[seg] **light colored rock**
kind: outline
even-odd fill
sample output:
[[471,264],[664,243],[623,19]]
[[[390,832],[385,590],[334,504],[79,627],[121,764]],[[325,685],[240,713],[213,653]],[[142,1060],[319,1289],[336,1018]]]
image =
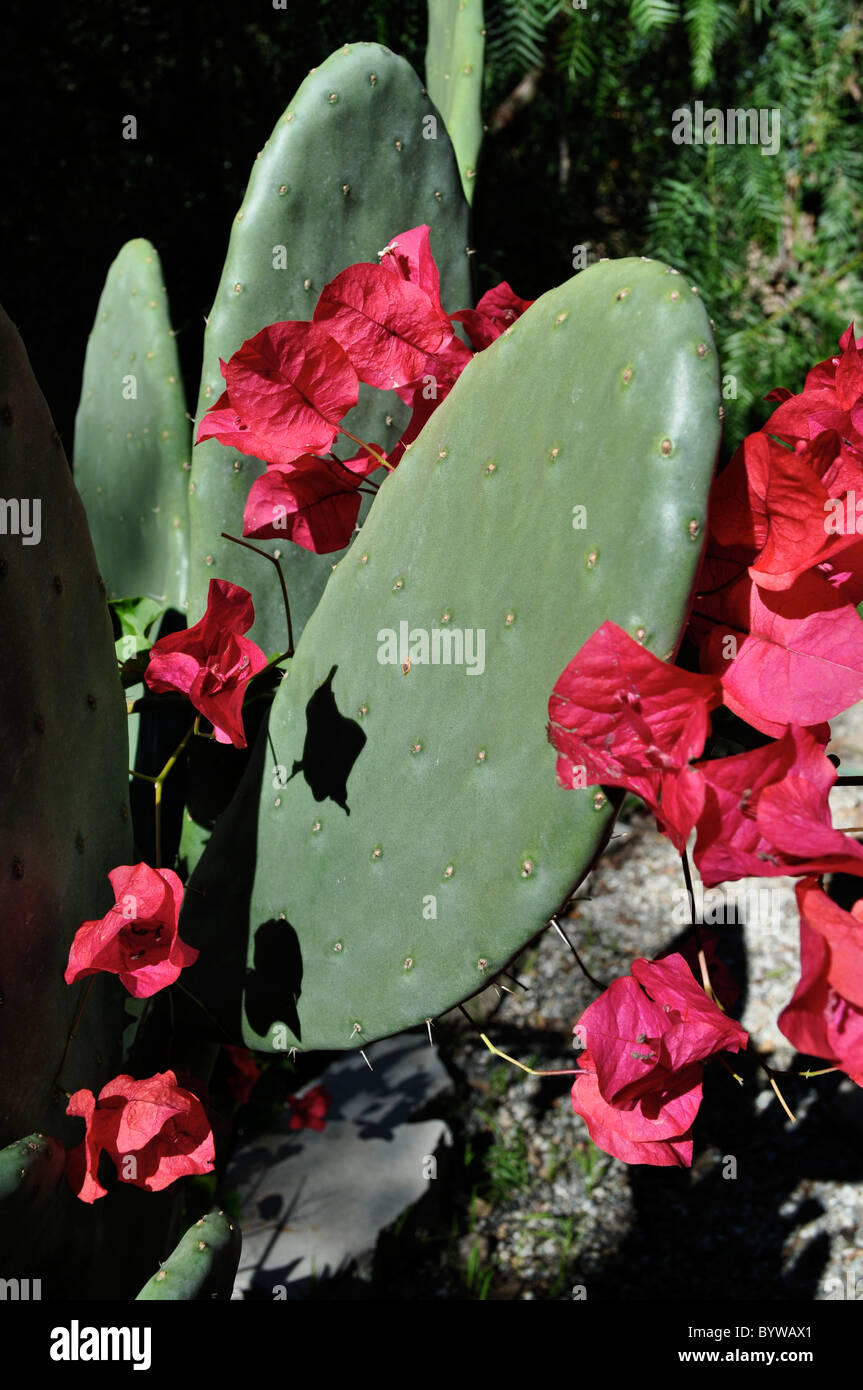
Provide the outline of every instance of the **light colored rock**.
[[452,1140],[447,1126],[440,1118],[411,1124],[412,1117],[450,1085],[447,1073],[425,1035],[409,1034],[381,1041],[368,1050],[371,1071],[357,1051],[338,1058],[315,1084],[325,1086],[333,1097],[324,1131],[289,1130],[287,1112],[283,1129],[256,1137],[236,1152],[227,1171],[226,1186],[239,1191],[242,1203],[243,1250],[233,1298],[246,1296],[299,1299],[313,1292],[317,1283],[368,1261],[381,1231],[419,1200],[436,1178],[438,1161]]

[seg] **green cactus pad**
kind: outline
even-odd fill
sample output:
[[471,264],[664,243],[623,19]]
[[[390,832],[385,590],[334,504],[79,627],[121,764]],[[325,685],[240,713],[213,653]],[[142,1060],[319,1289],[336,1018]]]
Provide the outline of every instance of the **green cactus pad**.
[[136,1301],[202,1301],[230,1299],[240,1256],[242,1240],[239,1226],[222,1211],[213,1210],[198,1221],[188,1230],[172,1253],[159,1270],[141,1289]]
[[[468,213],[449,136],[411,66],[378,44],[360,43],[338,50],[306,78],[257,159],[243,204],[234,221],[226,262],[205,335],[203,376],[195,426],[224,389],[218,359],[226,360],[249,338],[273,321],[311,319],[322,286],[351,263],[373,261],[394,236],[424,222],[431,227],[431,247],[440,269],[444,305],[451,312],[471,303],[468,249]],[[285,649],[288,640],[278,578],[265,560],[220,538],[222,530],[241,537],[243,511],[250,487],[263,465],[212,440],[194,447],[190,497],[191,531],[190,623],[204,612],[209,580],[218,575],[252,591],[257,619],[249,635],[269,653]],[[315,555],[289,542],[262,542],[270,552],[281,551],[297,637],[316,604],[339,555]],[[401,434],[409,413],[395,395],[361,387],[360,404],[346,417],[345,426],[362,439],[390,448]],[[427,115],[436,117],[436,139],[423,138]]]
[[[203,945],[222,897],[235,932],[249,922],[243,1028],[246,1044],[260,1050],[354,1048],[437,1015],[478,990],[543,926],[584,875],[608,833],[610,809],[598,788],[563,790],[555,782],[555,755],[546,735],[548,697],[562,670],[604,619],[613,620],[664,659],[676,651],[702,547],[707,500],[720,433],[717,357],[706,312],[686,280],[658,262],[630,259],[596,265],[543,297],[493,345],[475,358],[375,500],[362,533],[339,563],[271,708],[256,827],[249,819],[247,785],[202,864],[193,911],[207,915],[194,939]],[[387,652],[386,631],[402,634],[401,623],[439,643],[427,651]],[[253,882],[231,858],[231,841],[243,837],[257,843]],[[473,633],[473,674],[469,673],[467,635]],[[457,665],[456,632],[466,645]]]
[[479,153],[483,132],[481,106],[485,36],[482,0],[428,0],[428,39],[425,62],[426,82],[429,94],[443,115],[457,157],[466,198],[472,202]]
[[0,1150],[0,1212],[6,1212],[9,1204],[38,1201],[54,1190],[65,1170],[65,1151],[62,1144],[40,1133],[34,1133]]
[[25,1278],[45,1273],[46,1259],[56,1235],[53,1226],[57,1220],[64,1201],[70,1194],[64,1180],[66,1153],[61,1143],[40,1133],[34,1133],[0,1150],[0,1273]]
[[160,260],[154,247],[142,238],[126,243],[109,270],[87,346],[82,393],[75,426],[74,475],[88,518],[98,561],[111,599],[148,595],[185,612],[188,580],[188,493],[191,439],[176,344],[171,328]]
[[[63,1109],[52,1104],[53,1083],[83,985],[67,986],[62,978],[72,938],[82,921],[102,917],[113,901],[108,871],[130,860],[126,713],[105,596],[82,507],[62,447],[17,331],[0,309],[0,465],[5,499],[40,499],[41,533],[38,544],[27,544],[22,534],[0,534],[0,640],[5,657],[0,670],[0,701],[4,727],[0,840],[5,861],[0,866],[0,980],[5,998],[0,1013],[0,1069],[4,1090],[0,1144],[37,1127],[57,1133],[64,1124]],[[97,980],[63,1074],[63,1089],[97,1088],[117,1072],[124,994],[114,979]]]

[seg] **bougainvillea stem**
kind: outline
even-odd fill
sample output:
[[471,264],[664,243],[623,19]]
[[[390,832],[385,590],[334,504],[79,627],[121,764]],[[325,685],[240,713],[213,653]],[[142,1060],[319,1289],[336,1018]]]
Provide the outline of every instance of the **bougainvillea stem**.
[[353,434],[342,426],[339,427],[340,432],[357,444],[372,457],[377,459],[380,464],[390,472],[394,472],[394,466],[390,463],[375,449]]
[[505,975],[507,979],[512,980],[523,992],[529,992],[529,987],[508,971],[502,971],[501,973]]
[[709,972],[700,932],[700,924],[697,919],[693,886],[687,851],[684,846],[681,858],[690,911],[690,921],[695,934],[699,966],[704,990],[713,1003],[724,1012],[724,1008],[717,997],[710,981]]
[[54,1086],[58,1088],[67,1062],[71,1045],[76,1034],[94,983],[96,976],[91,976],[84,989],[70,1029],[66,1039],[63,1055],[57,1072],[54,1078]]
[[534,1069],[522,1063],[495,1047],[486,1034],[481,1031],[476,1023],[461,1003],[457,1006],[490,1052],[530,1075],[537,1076],[578,1075],[578,1069],[556,1069],[550,1070]]
[[288,631],[288,639],[289,645],[286,655],[292,657],[294,653],[294,643],[293,630],[290,606],[285,580],[279,559],[275,556],[260,548],[230,534],[222,532],[222,537],[253,551],[272,562],[275,566],[278,574],[282,592]]
[[163,785],[189,740],[197,729],[199,721],[199,715],[189,728],[183,738],[154,781],[155,815],[155,865],[157,869],[162,867],[162,821],[161,814]]
[[489,1050],[495,1055],[532,1076],[578,1075],[578,1069],[534,1069],[504,1053],[493,1045],[487,1036],[481,1032],[479,1036]]
[[[209,1022],[219,1030],[229,1043],[232,1037],[219,1021],[206,1007],[199,998],[195,995],[180,981],[176,981],[173,987],[182,992],[194,1005],[200,1009]],[[168,991],[169,1003],[173,1012],[173,1002],[170,991]],[[187,891],[196,891],[191,889]]]
[[[347,464],[338,458],[334,453],[330,453],[326,457],[327,464],[336,464],[354,485],[356,482],[356,474],[349,468]],[[369,478],[364,480],[372,491],[369,495],[372,495],[378,491],[379,485]],[[366,490],[361,487],[357,490],[362,492]],[[374,457],[379,457],[375,452]]]
[[766,1064],[762,1062],[769,1079],[772,1088],[783,1109],[792,1123],[796,1123],[796,1118],[785,1100],[773,1075],[770,1069]]
[[150,1003],[150,997],[147,997],[144,1001],[143,1007],[139,1016],[131,1046],[130,1051],[134,1048],[137,1043],[140,1034],[147,1015]]
[[742,1076],[735,1072],[725,1058],[720,1055],[716,1058],[725,1069],[737,1082],[741,1087],[745,1084]]

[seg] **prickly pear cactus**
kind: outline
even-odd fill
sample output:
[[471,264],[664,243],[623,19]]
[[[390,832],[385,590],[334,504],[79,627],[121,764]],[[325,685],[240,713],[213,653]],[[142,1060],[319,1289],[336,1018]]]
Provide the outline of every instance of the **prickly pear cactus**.
[[[244,201],[234,221],[226,262],[206,331],[198,420],[224,389],[219,364],[264,326],[277,320],[310,320],[323,285],[352,262],[372,261],[397,233],[425,222],[431,227],[431,246],[440,269],[443,302],[450,311],[471,303],[467,208],[452,147],[444,125],[408,62],[377,44],[345,45],[309,74],[281,118],[254,167]],[[243,510],[252,482],[264,466],[212,440],[194,448],[190,500],[192,530],[190,615],[204,612],[209,579],[217,574],[253,591],[257,618],[249,635],[269,653],[287,646],[284,612],[277,578],[266,561],[220,538],[221,531],[241,536]],[[292,606],[294,633],[298,635],[320,596],[337,555],[316,556],[293,545],[264,542],[268,550],[280,549]],[[397,397],[362,387],[359,406],[344,421],[353,434],[387,448],[396,443],[409,414]],[[436,138],[424,138],[432,129],[425,118],[434,117]]]
[[[4,732],[2,762],[3,805],[0,835],[5,860],[0,878],[0,978],[5,1000],[0,1012],[0,1063],[4,1096],[0,1125],[0,1144],[35,1129],[57,1134],[65,1107],[53,1104],[53,1084],[82,987],[68,987],[62,977],[73,935],[82,921],[99,917],[113,902],[108,870],[130,861],[126,715],[105,596],[81,504],[58,436],[15,327],[0,309],[0,461],[5,499],[15,499],[22,526],[26,508],[39,517],[38,533],[0,535],[0,640],[5,657],[0,668],[0,703]],[[116,1073],[122,1027],[123,993],[114,979],[97,980],[63,1074],[63,1089],[98,1088]]]
[[564,791],[555,784],[555,754],[546,737],[548,694],[572,655],[605,619],[612,619],[664,658],[675,652],[702,546],[707,496],[719,439],[718,364],[707,315],[685,279],[657,262],[629,259],[597,265],[547,294],[468,367],[398,468],[383,484],[360,536],[340,561],[272,705],[257,821],[255,878],[239,894],[230,837],[248,833],[248,811],[242,797],[227,815],[215,856],[204,855],[192,912],[209,914],[194,934],[203,943],[222,892],[231,893],[230,922],[249,925],[243,1028],[248,1046],[314,1049],[359,1046],[445,1011],[483,986],[547,921],[581,879],[609,830],[609,807],[598,788]]
[[56,1218],[59,1208],[58,1196],[65,1196],[60,1190],[64,1185],[65,1153],[63,1145],[40,1133],[35,1133],[0,1150],[0,1267],[4,1275],[17,1273],[17,1277],[28,1277],[31,1269],[35,1272],[44,1261],[45,1247],[54,1238],[50,1228],[52,1217]]
[[173,1252],[137,1295],[137,1301],[191,1301],[230,1300],[241,1251],[241,1234],[239,1226],[220,1210],[213,1210],[198,1221],[187,1231]]
[[443,116],[454,147],[467,200],[472,201],[479,153],[483,131],[481,109],[485,32],[482,0],[428,0],[428,39],[425,62],[426,83],[429,94]]
[[87,346],[81,401],[75,420],[74,479],[85,506],[98,561],[111,599],[147,595],[185,612],[188,581],[188,491],[191,437],[175,339],[171,328],[162,271],[157,252],[148,240],[138,239],[125,244],[110,268]]
[[34,1133],[0,1150],[0,1211],[7,1215],[11,1205],[38,1201],[55,1188],[64,1172],[65,1152],[62,1145],[40,1133]]

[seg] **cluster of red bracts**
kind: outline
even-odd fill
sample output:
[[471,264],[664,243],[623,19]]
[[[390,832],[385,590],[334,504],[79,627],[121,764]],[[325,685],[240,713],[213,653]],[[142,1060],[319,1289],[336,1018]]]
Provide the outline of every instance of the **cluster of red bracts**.
[[[266,461],[267,469],[251,487],[244,515],[244,535],[260,539],[288,539],[316,553],[329,553],[347,546],[357,523],[363,481],[381,466],[394,468],[440,402],[446,397],[474,354],[455,333],[454,322],[462,323],[476,351],[482,351],[530,306],[504,282],[483,295],[476,309],[447,314],[441,305],[439,273],[431,252],[429,226],[422,225],[397,236],[380,254],[380,264],[360,263],[348,267],[322,289],[311,321],[285,321],[264,328],[221,365],[226,389],[200,422],[196,443],[213,437],[228,447]],[[354,439],[340,422],[357,403],[360,383],[395,393],[413,412],[398,443],[387,454],[379,445],[356,440],[360,452],[343,461],[330,452],[339,433]]]
[[[104,1086],[97,1096],[85,1088],[69,1096],[66,1113],[85,1120],[86,1138],[67,1154],[67,1175],[73,1191],[88,1204],[107,1194],[97,1177],[103,1151],[113,1160],[119,1181],[157,1192],[184,1176],[211,1172],[215,1154],[215,1143],[205,1104],[192,1090],[180,1085],[173,1070],[139,1080],[122,1073]],[[117,867],[109,875],[116,902],[102,919],[82,923],[73,941],[65,974],[67,984],[102,973],[115,973],[133,998],[146,999],[177,981],[183,968],[194,963],[199,953],[180,939],[178,923],[184,890],[176,873],[144,864]],[[330,1096],[318,1086],[300,1097],[288,1097],[289,1128],[324,1129]],[[250,1053],[241,1048],[228,1048],[232,1070],[227,1085],[237,1105],[247,1101],[260,1072]]]
[[[438,269],[431,253],[429,226],[422,225],[396,237],[380,255],[380,265],[358,263],[344,270],[322,290],[312,320],[270,324],[244,343],[222,367],[226,389],[201,421],[196,443],[213,437],[228,447],[264,460],[268,466],[250,488],[244,514],[244,536],[260,539],[286,538],[315,553],[330,553],[348,545],[359,516],[362,483],[383,465],[392,470],[470,361],[474,353],[455,335],[454,322],[462,323],[476,351],[485,349],[530,306],[504,282],[483,295],[476,308],[447,315],[441,305]],[[248,681],[267,664],[263,651],[245,635],[255,619],[251,595],[243,588],[217,578],[210,583],[206,613],[194,627],[156,641],[144,679],[152,691],[180,691],[212,725],[217,741],[246,747],[241,710]],[[330,451],[346,414],[357,404],[360,382],[396,393],[413,411],[401,439],[387,455],[379,445],[362,443],[354,456],[343,461]]]
[[[778,1026],[801,1053],[823,1058],[863,1085],[863,898],[847,913],[823,892],[821,874],[839,871],[863,876],[863,846],[832,825],[828,796],[838,773],[824,751],[831,735],[827,721],[863,698],[863,623],[855,607],[863,598],[863,536],[856,531],[856,493],[863,499],[863,338],[855,341],[853,323],[840,340],[840,354],[813,367],[799,396],[780,389],[767,398],[782,402],[761,430],[746,439],[712,489],[709,533],[688,630],[699,654],[700,675],[658,659],[609,621],[586,642],[558,679],[549,703],[549,737],[558,752],[557,779],[566,788],[604,784],[628,789],[641,797],[679,852],[695,829],[694,859],[706,887],[747,876],[795,875],[800,916],[801,978]],[[679,958],[679,965],[635,961],[631,976],[613,983],[575,1025],[585,1047],[572,1098],[597,1145],[630,1163],[691,1163],[691,1122],[700,1101],[700,1064],[721,1049],[746,1046],[746,1035],[718,1009]],[[713,711],[720,703],[773,741],[752,751],[701,761]]]

